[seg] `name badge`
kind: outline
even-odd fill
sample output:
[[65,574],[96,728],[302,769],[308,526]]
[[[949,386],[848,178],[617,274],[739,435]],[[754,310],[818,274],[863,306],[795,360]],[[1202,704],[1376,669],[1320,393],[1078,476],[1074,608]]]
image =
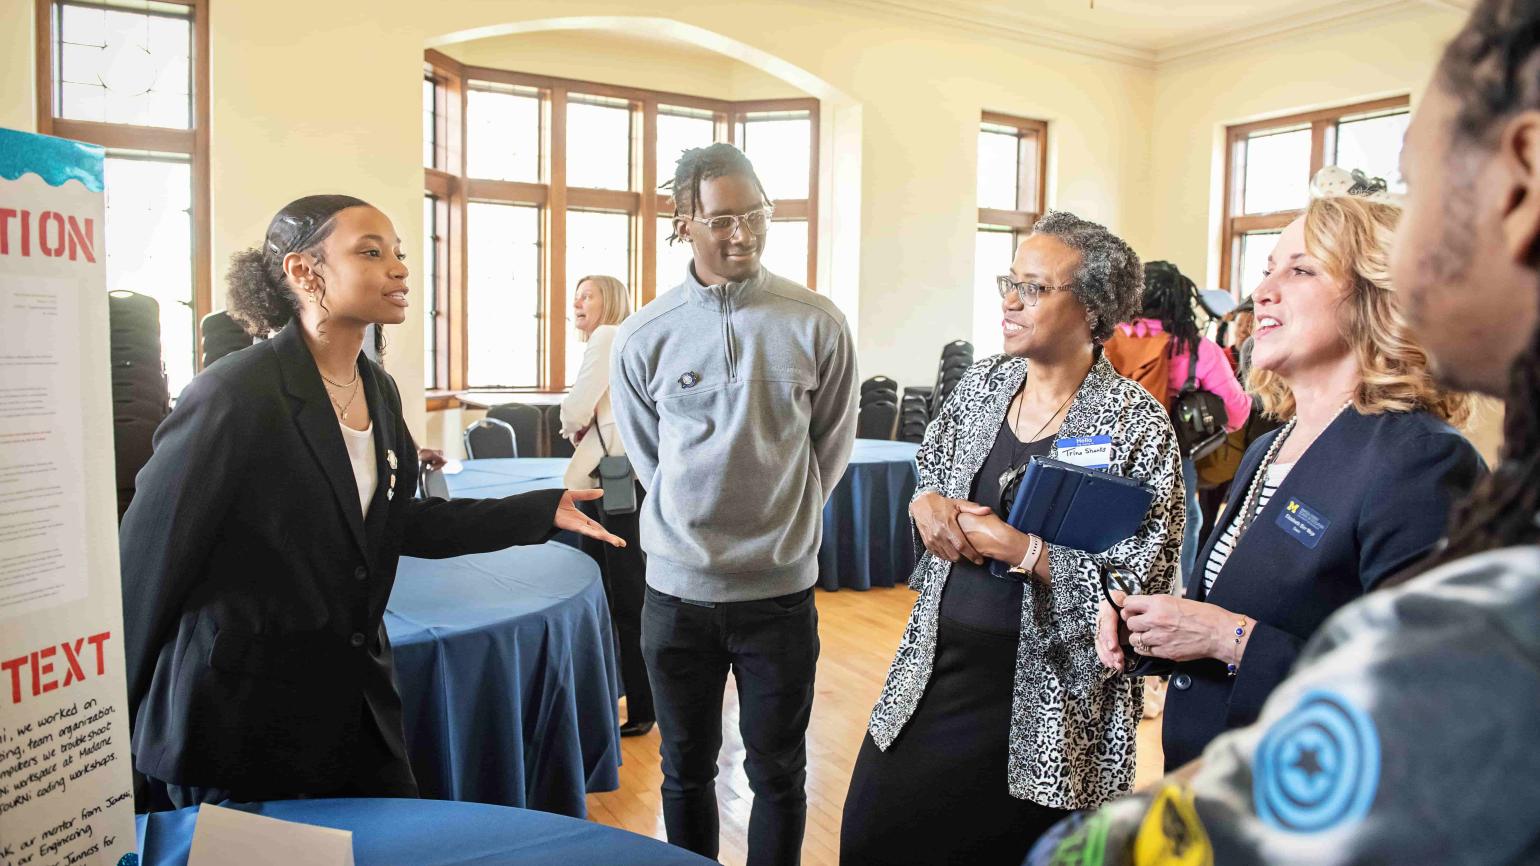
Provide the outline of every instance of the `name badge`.
[[1282,529],[1292,538],[1307,548],[1314,550],[1330,523],[1323,515],[1296,499],[1291,498],[1280,513],[1276,523]]
[[1112,438],[1108,434],[1095,436],[1063,438],[1056,441],[1057,459],[1063,462],[1090,469],[1105,470],[1110,466],[1112,458]]

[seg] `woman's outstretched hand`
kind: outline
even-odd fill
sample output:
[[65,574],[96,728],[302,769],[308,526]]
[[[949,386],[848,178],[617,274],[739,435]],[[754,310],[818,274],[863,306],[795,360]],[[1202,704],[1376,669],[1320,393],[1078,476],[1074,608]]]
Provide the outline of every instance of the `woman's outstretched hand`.
[[603,526],[580,511],[575,504],[579,501],[596,500],[603,496],[603,489],[591,489],[587,490],[565,490],[553,522],[558,529],[573,531],[604,542],[618,548],[623,548],[627,546],[625,541],[619,537],[606,531]]

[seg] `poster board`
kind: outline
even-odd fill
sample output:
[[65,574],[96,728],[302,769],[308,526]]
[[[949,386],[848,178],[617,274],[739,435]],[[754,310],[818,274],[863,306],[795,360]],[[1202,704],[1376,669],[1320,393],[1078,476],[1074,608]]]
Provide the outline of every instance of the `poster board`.
[[0,866],[137,864],[122,633],[121,583],[118,559],[103,186],[103,151],[100,147],[0,128]]

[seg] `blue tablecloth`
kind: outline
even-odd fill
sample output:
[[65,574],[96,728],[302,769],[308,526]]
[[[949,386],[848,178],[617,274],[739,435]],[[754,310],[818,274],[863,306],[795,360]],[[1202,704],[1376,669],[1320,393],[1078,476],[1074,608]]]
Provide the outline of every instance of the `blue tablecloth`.
[[[890,587],[907,579],[915,564],[907,508],[919,475],[914,459],[919,446],[910,443],[857,439],[850,465],[825,509],[823,539],[819,554],[819,584],[823,589]],[[560,457],[466,460],[460,473],[446,476],[452,497],[490,498],[561,486],[567,460]]]
[[617,789],[620,758],[617,710],[619,687],[608,608],[596,563],[583,553],[560,544],[547,544],[439,560],[402,558],[384,620],[393,646],[403,704],[408,751],[423,797],[524,807],[580,817],[586,814],[585,793]]
[[[273,818],[351,831],[356,866],[488,866],[517,863],[521,866],[586,866],[602,864],[626,864],[630,866],[707,866],[710,861],[679,848],[623,830],[541,812],[478,804],[424,800],[330,799],[229,805],[241,810]],[[191,808],[136,817],[142,866],[185,866],[198,809]]]
[[917,486],[918,470],[914,460],[919,447],[912,443],[858,439],[848,468],[824,510],[823,537],[819,555],[819,586],[826,590],[890,587],[909,578],[915,564],[908,511],[909,500]]
[[[451,496],[457,498],[499,498],[537,490],[563,488],[563,477],[569,462],[568,458],[492,458],[488,459],[461,461],[461,472],[444,475]],[[552,540],[574,547],[579,547],[580,537],[575,532],[561,531]]]

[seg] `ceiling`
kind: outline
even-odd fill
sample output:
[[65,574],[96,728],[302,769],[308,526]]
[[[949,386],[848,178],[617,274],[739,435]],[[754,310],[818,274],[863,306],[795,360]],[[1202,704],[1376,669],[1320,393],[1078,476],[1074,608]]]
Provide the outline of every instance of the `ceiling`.
[[847,4],[888,11],[975,30],[986,30],[1047,45],[1149,65],[1297,29],[1405,8],[1442,8],[1464,13],[1475,0],[839,0]]

